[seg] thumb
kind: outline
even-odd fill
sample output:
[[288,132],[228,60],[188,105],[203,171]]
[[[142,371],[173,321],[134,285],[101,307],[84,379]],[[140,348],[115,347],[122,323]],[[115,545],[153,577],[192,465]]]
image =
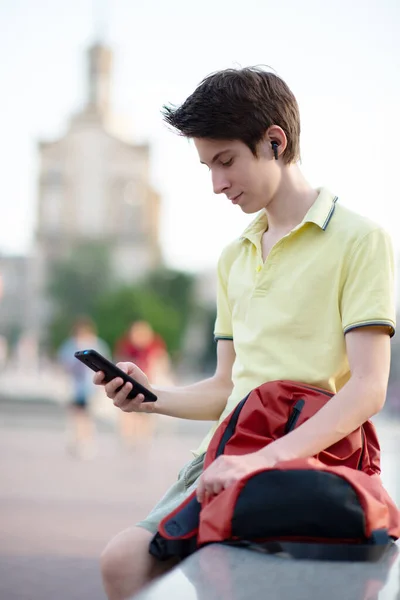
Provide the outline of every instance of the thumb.
[[122,362],[117,364],[117,366],[127,374],[140,382],[148,379],[146,375],[138,366],[133,363],[129,362]]
[[117,367],[123,371],[128,374],[131,374],[131,369],[128,367],[130,367],[132,363],[124,362],[118,362],[116,365]]

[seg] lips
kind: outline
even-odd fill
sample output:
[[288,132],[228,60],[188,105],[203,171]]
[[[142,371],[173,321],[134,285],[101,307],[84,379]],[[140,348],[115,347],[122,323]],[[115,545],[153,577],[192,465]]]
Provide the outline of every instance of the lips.
[[239,200],[242,195],[242,193],[241,193],[234,197],[231,197],[229,198],[233,204],[236,204]]

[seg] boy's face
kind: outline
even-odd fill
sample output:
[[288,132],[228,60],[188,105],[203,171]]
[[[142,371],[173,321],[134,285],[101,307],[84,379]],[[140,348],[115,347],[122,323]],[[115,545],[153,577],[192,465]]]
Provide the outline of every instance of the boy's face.
[[195,138],[194,142],[200,158],[200,162],[208,166],[211,175],[214,193],[219,194],[224,193],[231,202],[240,206],[244,213],[251,214],[266,208],[274,196],[279,186],[281,179],[281,169],[278,162],[274,160],[273,152],[269,140],[263,141],[259,144],[258,157],[254,156],[246,144],[237,140],[215,140],[203,138]]

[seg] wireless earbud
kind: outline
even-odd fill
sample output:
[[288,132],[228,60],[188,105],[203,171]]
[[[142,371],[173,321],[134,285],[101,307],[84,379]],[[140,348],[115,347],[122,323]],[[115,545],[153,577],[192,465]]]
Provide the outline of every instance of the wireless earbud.
[[271,144],[273,151],[275,160],[278,160],[278,143],[276,141],[272,141]]

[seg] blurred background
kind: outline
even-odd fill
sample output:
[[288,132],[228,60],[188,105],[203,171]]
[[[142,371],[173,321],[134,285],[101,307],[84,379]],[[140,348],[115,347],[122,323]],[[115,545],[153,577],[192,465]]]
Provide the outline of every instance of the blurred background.
[[[398,174],[400,127],[400,6],[397,0],[336,0],[335,4],[317,0],[249,1],[204,0],[199,5],[181,0],[136,2],[125,0],[51,0],[2,0],[0,7],[0,51],[2,56],[0,108],[1,209],[0,238],[0,581],[0,598],[47,598],[68,588],[67,598],[103,598],[96,560],[109,538],[144,516],[172,480],[210,425],[144,415],[121,417],[105,396],[92,388],[86,371],[69,359],[74,350],[93,346],[113,360],[134,360],[150,373],[155,383],[184,385],[212,373],[216,360],[212,333],[215,316],[216,262],[224,246],[241,233],[251,218],[212,192],[207,169],[200,165],[193,145],[168,131],[160,115],[163,103],[180,104],[208,73],[231,66],[268,65],[286,80],[299,101],[302,124],[302,167],[313,186],[327,185],[347,206],[381,223],[392,235],[397,258],[400,251],[398,228]],[[389,392],[381,423],[396,436],[400,409],[400,342],[395,335]]]

